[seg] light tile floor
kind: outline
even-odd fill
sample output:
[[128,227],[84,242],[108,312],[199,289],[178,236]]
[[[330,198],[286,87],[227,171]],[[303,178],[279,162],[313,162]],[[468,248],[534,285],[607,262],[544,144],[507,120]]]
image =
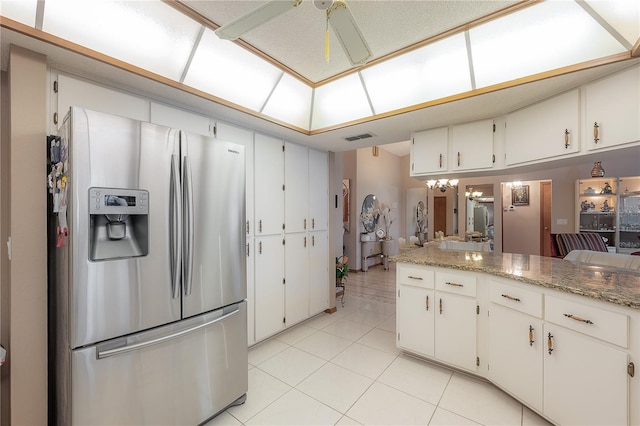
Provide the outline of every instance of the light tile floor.
[[[249,389],[246,404],[230,408],[212,420],[207,425],[496,425],[549,425],[546,421],[494,386],[484,381],[402,353],[395,347],[395,303],[382,301],[377,296],[355,295],[347,290],[344,308],[338,302],[338,311],[333,314],[321,314],[249,349]],[[381,267],[373,267],[366,273],[351,274],[350,280],[360,280],[359,286],[366,286],[367,279],[389,281],[395,274],[392,267],[388,272]]]

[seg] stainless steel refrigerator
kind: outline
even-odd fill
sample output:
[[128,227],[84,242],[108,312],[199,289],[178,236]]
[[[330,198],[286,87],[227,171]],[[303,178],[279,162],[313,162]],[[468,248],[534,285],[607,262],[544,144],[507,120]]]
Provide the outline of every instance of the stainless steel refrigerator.
[[57,145],[50,183],[53,192],[54,230],[52,249],[54,278],[51,307],[55,347],[53,355],[55,389],[53,399],[56,422],[61,425],[199,424],[232,404],[244,402],[247,390],[246,282],[244,249],[245,197],[244,148],[239,145],[139,121],[72,107],[61,130],[61,143]]

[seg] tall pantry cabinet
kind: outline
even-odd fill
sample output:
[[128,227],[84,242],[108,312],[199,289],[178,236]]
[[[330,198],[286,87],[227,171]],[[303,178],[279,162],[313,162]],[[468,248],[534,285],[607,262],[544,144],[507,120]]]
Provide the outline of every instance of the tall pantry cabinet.
[[327,309],[329,305],[328,242],[328,153],[313,150],[303,146],[256,134],[254,150],[254,215],[255,260],[253,272],[255,283],[255,334],[249,337],[249,344],[255,343]]

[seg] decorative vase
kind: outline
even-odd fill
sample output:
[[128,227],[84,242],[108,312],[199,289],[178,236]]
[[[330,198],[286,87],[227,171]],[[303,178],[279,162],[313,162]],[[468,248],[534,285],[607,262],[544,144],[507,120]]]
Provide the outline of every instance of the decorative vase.
[[599,178],[604,177],[605,173],[605,171],[602,166],[600,161],[594,163],[594,167],[591,171],[591,176],[594,178]]

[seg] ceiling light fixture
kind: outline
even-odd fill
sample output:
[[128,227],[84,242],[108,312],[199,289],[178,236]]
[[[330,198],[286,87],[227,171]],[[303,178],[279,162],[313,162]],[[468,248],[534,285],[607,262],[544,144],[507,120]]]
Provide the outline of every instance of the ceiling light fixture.
[[435,179],[427,181],[426,184],[428,188],[433,190],[438,189],[442,192],[446,192],[447,188],[453,188],[457,187],[459,180],[457,179],[452,179],[450,180],[446,178],[441,178],[443,179],[435,180]]

